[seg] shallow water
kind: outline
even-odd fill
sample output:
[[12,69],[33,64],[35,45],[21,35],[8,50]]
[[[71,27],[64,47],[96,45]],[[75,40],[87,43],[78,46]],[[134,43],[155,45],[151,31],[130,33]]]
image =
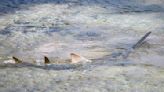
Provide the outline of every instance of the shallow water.
[[[80,76],[86,77],[82,80],[79,80],[77,84],[83,88],[81,91],[89,91],[87,92],[95,91],[94,89],[98,84],[102,85],[96,89],[105,92],[113,91],[114,89],[106,85],[113,83],[120,87],[119,91],[128,89],[127,92],[136,91],[144,92],[140,86],[130,88],[131,85],[141,78],[144,80],[140,83],[143,85],[147,84],[145,80],[149,81],[145,75],[136,78],[134,74],[130,75],[131,81],[123,80],[125,76],[120,75],[120,73],[115,70],[125,68],[125,75],[127,75],[127,71],[131,73],[140,69],[136,73],[145,71],[152,76],[148,77],[154,81],[149,83],[149,88],[153,89],[144,89],[148,92],[156,90],[158,92],[162,92],[162,87],[163,73],[159,73],[163,71],[164,59],[164,29],[163,25],[164,23],[164,2],[160,0],[112,0],[50,0],[27,0],[13,0],[12,2],[8,0],[0,1],[0,2],[0,31],[0,61],[2,62],[11,58],[11,56],[15,56],[21,59],[25,62],[33,62],[33,60],[42,60],[45,55],[49,57],[52,61],[56,58],[64,59],[68,59],[70,53],[74,52],[94,61],[93,64],[86,65],[82,71],[74,70],[66,70],[58,71],[54,69],[50,70],[39,69],[34,67],[14,68],[15,69],[9,68],[1,69],[1,71],[8,71],[0,74],[0,76],[7,76],[5,81],[2,82],[2,86],[7,86],[12,77],[6,75],[12,73],[14,80],[19,76],[15,75],[26,71],[32,75],[30,75],[33,81],[36,80],[39,82],[33,84],[37,87],[32,87],[24,82],[20,85],[26,86],[25,89],[34,90],[42,90],[43,92],[48,89],[51,92],[55,89],[59,91],[60,87],[65,91],[64,86],[69,91],[74,90],[75,85],[75,81],[68,81],[66,75],[73,76],[73,78]],[[112,60],[111,55],[119,52],[131,47],[134,44],[148,31],[152,31],[152,34],[147,38],[145,43],[139,48],[133,51],[126,60],[120,58]],[[63,74],[65,77],[59,80],[68,86],[59,85],[54,88],[48,85],[52,84],[48,82],[44,90],[40,87],[43,81],[39,81],[41,79],[36,79],[37,75],[34,74],[38,72],[38,76],[43,73],[43,80],[47,79],[54,82],[52,78],[57,75],[61,77]],[[116,80],[108,81],[110,83],[104,82],[111,73]],[[99,72],[100,71],[108,75],[103,75],[105,79],[100,79],[101,77],[95,74],[95,72]],[[9,87],[13,88],[16,82],[11,80],[13,84],[12,83]],[[83,84],[91,85],[90,89],[89,89]],[[26,76],[24,75],[19,75],[22,77],[18,83]],[[90,84],[94,81],[99,80],[99,82],[95,82],[95,85]],[[159,74],[160,78],[156,78],[155,74]],[[90,77],[97,77],[88,81]],[[22,92],[23,88],[16,92]],[[83,76],[84,71],[88,72]],[[72,83],[67,85],[67,81]],[[123,64],[125,67],[119,66]],[[111,72],[111,68],[115,72]],[[56,83],[52,83],[53,85],[57,85]],[[15,86],[19,88],[22,86]],[[132,68],[133,71],[129,70]],[[113,75],[115,73],[119,74]],[[86,74],[91,74],[90,76]],[[31,80],[26,80],[30,82]],[[53,76],[48,77],[49,75]],[[152,72],[148,70],[152,70]]]

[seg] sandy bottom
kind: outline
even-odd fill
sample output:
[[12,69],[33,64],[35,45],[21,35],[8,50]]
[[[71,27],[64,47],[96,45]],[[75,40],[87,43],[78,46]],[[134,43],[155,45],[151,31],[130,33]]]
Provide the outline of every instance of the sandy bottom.
[[[64,91],[71,92],[163,92],[164,80],[164,39],[164,12],[163,1],[159,0],[141,0],[137,1],[133,0],[126,0],[122,1],[118,0],[68,0],[62,0],[59,2],[44,2],[44,0],[34,0],[37,2],[29,3],[33,1],[25,1],[21,3],[17,0],[11,2],[7,0],[5,1],[0,1],[0,9],[3,13],[0,16],[0,60],[1,64],[5,60],[9,60],[11,56],[15,56],[26,62],[30,63],[36,60],[43,60],[43,56],[49,57],[52,62],[55,62],[55,58],[63,60],[70,58],[69,53],[77,53],[94,61],[90,64],[85,64],[81,66],[76,66],[72,68],[60,68],[60,66],[53,65],[47,67],[21,66],[5,67],[0,65],[0,91],[5,92],[66,92]],[[111,57],[114,53],[118,53],[130,48],[134,44],[148,31],[152,31],[152,34],[144,41],[146,41],[142,46],[131,53],[127,59],[117,58],[112,60]],[[16,8],[9,8],[14,7]]]

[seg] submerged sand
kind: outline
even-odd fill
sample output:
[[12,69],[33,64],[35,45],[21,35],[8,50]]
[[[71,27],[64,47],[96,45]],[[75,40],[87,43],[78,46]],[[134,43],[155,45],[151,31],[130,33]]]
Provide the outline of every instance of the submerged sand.
[[[164,20],[164,2],[160,0],[93,0],[22,0],[13,0],[12,2],[9,0],[2,0],[0,3],[0,57],[1,64],[5,60],[9,60],[11,56],[15,56],[26,62],[30,63],[34,60],[42,60],[45,55],[49,57],[52,62],[57,58],[64,60],[69,58],[69,54],[74,52],[94,61],[93,62],[82,66],[71,68],[61,68],[55,65],[47,68],[27,66],[21,67],[17,66],[11,67],[6,67],[0,66],[0,91],[5,92],[66,92],[121,92],[163,92],[164,80],[164,47],[163,43],[164,39],[164,26],[163,28]],[[139,48],[132,52],[126,60],[120,59],[112,59],[110,58],[113,53],[118,53],[129,48],[139,40],[147,31],[152,31],[152,34],[145,40],[146,42]]]

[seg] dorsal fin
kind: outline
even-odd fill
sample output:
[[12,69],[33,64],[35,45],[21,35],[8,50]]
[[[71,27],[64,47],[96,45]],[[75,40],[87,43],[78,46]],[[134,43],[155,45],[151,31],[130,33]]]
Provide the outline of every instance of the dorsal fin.
[[49,57],[44,56],[44,62],[45,64],[49,64],[50,62],[51,61],[47,58]]
[[71,59],[71,63],[80,63],[93,62],[91,60],[87,59],[84,57],[74,53],[70,53]]
[[71,62],[74,63],[79,63],[77,62],[81,61],[81,56],[74,53],[70,53],[71,58]]
[[13,56],[12,58],[14,59],[15,63],[22,63],[22,60],[20,60],[17,58]]

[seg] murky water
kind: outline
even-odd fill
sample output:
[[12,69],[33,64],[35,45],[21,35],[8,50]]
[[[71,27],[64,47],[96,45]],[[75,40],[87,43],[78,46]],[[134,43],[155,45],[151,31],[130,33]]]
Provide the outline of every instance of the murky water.
[[[33,60],[42,59],[46,55],[52,60],[57,57],[63,59],[68,59],[70,53],[74,52],[79,54],[89,59],[92,59],[95,63],[90,67],[94,67],[92,71],[86,69],[87,73],[85,73],[85,76],[83,76],[83,72],[79,71],[69,70],[61,71],[63,75],[65,73],[76,78],[78,74],[72,75],[75,73],[79,73],[79,75],[84,77],[83,79],[93,77],[97,69],[104,72],[104,76],[109,75],[104,69],[111,70],[105,67],[110,65],[117,65],[117,63],[125,64],[129,63],[133,65],[134,64],[153,65],[152,67],[148,66],[142,67],[138,66],[126,66],[130,69],[124,67],[122,73],[128,74],[124,72],[130,71],[130,76],[135,77],[131,73],[137,70],[141,71],[145,70],[143,76],[139,76],[146,80],[145,73],[149,73],[154,81],[155,79],[153,73],[159,73],[164,70],[160,68],[158,71],[157,66],[164,67],[164,43],[164,26],[163,28],[164,20],[164,2],[160,0],[47,0],[33,0],[29,1],[25,0],[13,0],[12,2],[8,0],[3,0],[5,1],[0,1],[0,22],[0,61],[8,60],[11,56],[15,56],[21,59],[25,62],[33,62]],[[147,38],[145,43],[139,48],[133,51],[126,60],[120,59],[114,60],[110,58],[113,53],[117,53],[131,47],[134,44],[148,31],[152,31],[152,34]],[[31,74],[31,76],[37,77],[37,75],[33,75],[32,70],[36,73],[40,70],[40,73],[48,72],[48,75],[54,73],[60,75],[57,71],[51,71],[39,69],[35,68],[31,70],[27,67],[23,68],[17,68],[12,71],[22,72],[27,71]],[[120,80],[121,83],[127,82],[127,83],[132,83],[134,79],[136,82],[135,78],[128,82],[125,80]],[[1,69],[7,71],[11,73],[10,68]],[[48,83],[46,88],[42,91],[46,90],[47,87],[49,87],[50,92],[54,92],[50,89]],[[159,81],[161,81],[164,75],[160,75]],[[61,81],[67,80],[68,76],[64,75],[66,76]],[[110,88],[108,85],[109,88],[102,92],[109,92]],[[88,92],[91,92],[92,86],[93,88],[96,86],[92,85]],[[95,79],[96,80],[101,77],[95,74],[96,78]],[[152,73],[148,69],[157,70]],[[113,82],[115,84],[119,84],[118,80]],[[126,87],[121,86],[120,91],[122,87],[125,92]],[[32,88],[28,86],[30,90],[38,90]],[[121,75],[117,78],[126,78],[126,76],[121,77]],[[84,81],[84,85],[86,82],[89,87],[90,83]],[[87,75],[89,77],[85,77],[89,72],[92,75]],[[162,86],[159,82],[158,89]],[[120,66],[113,69],[115,71],[114,69],[120,69]],[[73,84],[74,84],[74,81],[69,81]],[[72,90],[75,88],[71,88],[67,90]],[[106,76],[103,80],[108,79]],[[99,87],[100,91],[104,90]],[[94,82],[93,78],[90,82]],[[49,78],[43,77],[47,80]],[[67,85],[66,88],[71,87]],[[50,77],[56,76],[55,74]],[[40,85],[39,80],[37,83]],[[1,75],[9,74],[5,73]],[[7,83],[6,81],[1,83]],[[103,85],[103,82],[99,84]],[[141,92],[145,92],[142,89]],[[162,92],[161,90],[156,92]],[[14,84],[9,86],[12,87]],[[87,88],[82,91],[87,90]],[[109,84],[105,82],[105,84]],[[138,89],[142,87],[136,88]],[[101,67],[102,69],[98,68]]]

